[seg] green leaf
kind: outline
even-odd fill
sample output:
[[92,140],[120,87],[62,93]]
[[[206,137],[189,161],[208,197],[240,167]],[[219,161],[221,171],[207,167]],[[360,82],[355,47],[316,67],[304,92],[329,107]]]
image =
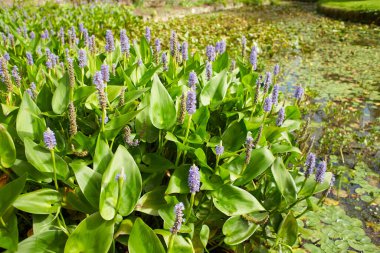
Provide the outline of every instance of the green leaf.
[[107,142],[104,137],[100,134],[98,137],[93,160],[93,166],[94,170],[101,174],[103,174],[107,167],[113,155],[111,150],[109,147]]
[[114,222],[113,220],[107,221],[102,219],[101,215],[97,212],[88,217],[81,222],[78,226],[72,233],[68,239],[65,246],[64,251],[66,253],[95,252],[108,252],[113,240]]
[[154,75],[153,82],[151,90],[150,105],[150,118],[153,125],[159,129],[163,129],[168,130],[176,123],[176,111],[174,103],[168,92],[161,82],[157,75]]
[[61,195],[58,191],[51,189],[44,188],[39,190],[20,195],[13,204],[14,207],[18,209],[29,213],[38,214],[45,214],[56,213],[59,208],[60,208],[62,199]]
[[[7,249],[12,252],[15,252],[17,249],[18,239],[18,235],[17,218],[13,211],[8,219],[5,219],[3,216],[2,218],[8,226],[4,227],[0,226],[0,248]],[[0,213],[0,217],[2,216]],[[0,195],[3,196],[5,195]]]
[[224,242],[229,245],[236,245],[241,243],[248,239],[257,229],[260,226],[252,222],[249,222],[241,217],[242,216],[233,216],[228,219],[224,224],[222,229],[224,236],[225,234]]
[[251,153],[251,158],[250,162],[247,166],[241,177],[242,178],[237,179],[234,184],[238,186],[246,184],[260,175],[267,169],[271,166],[275,159],[275,158],[270,150],[265,147],[262,148],[256,149],[254,149]]
[[226,129],[222,136],[222,138],[223,144],[226,150],[231,151],[236,151],[240,149],[245,141],[247,134],[247,130],[243,121],[239,122],[235,121]]
[[144,167],[144,172],[155,173],[163,172],[174,167],[174,165],[168,160],[160,155],[156,153],[148,153],[144,155],[142,159],[144,163],[148,165],[145,169]]
[[281,157],[277,157],[273,164],[272,163],[271,171],[277,186],[282,195],[289,204],[294,202],[297,198],[297,189],[294,181],[292,177],[284,165]]
[[1,123],[0,126],[0,166],[4,167],[5,168],[11,168],[14,163],[16,159],[16,151],[15,146],[13,140],[11,136],[6,129]]
[[290,211],[282,222],[279,229],[277,241],[280,241],[285,244],[290,246],[294,245],[297,240],[298,232],[298,226],[297,221],[294,216],[292,212],[293,211]]
[[229,53],[225,52],[223,54],[218,57],[217,58],[213,64],[213,70],[218,73],[224,69],[226,69],[227,68],[229,64],[229,59],[228,54]]
[[125,127],[142,109],[138,110],[135,110],[131,112],[118,116],[114,118],[108,123],[105,125],[104,130],[104,135],[106,139],[113,139],[117,136],[121,129]]
[[79,161],[77,160],[70,164],[70,165],[73,170],[75,174],[76,181],[77,181],[80,188],[86,198],[90,203],[93,207],[98,208],[99,206],[99,200],[101,185],[102,175],[88,167],[84,161]]
[[136,117],[136,130],[142,140],[151,143],[155,142],[158,138],[158,131],[159,131],[152,123],[150,116],[150,95],[148,92],[143,98],[138,107],[138,110],[142,109],[142,110]]
[[[118,199],[120,193],[120,204],[118,212],[123,216],[127,216],[133,211],[142,191],[142,180],[139,169],[136,164],[133,158],[127,150],[126,148],[120,145],[103,175],[100,198],[100,213],[103,218],[107,220],[115,218]],[[125,175],[125,179],[122,185],[121,193],[119,192],[118,187],[119,182],[115,177],[122,172],[124,168]]]
[[128,242],[128,251],[131,253],[165,253],[165,250],[158,237],[149,226],[145,224],[141,218],[137,218],[133,226]]
[[56,89],[53,94],[52,102],[52,106],[53,112],[57,114],[61,114],[66,111],[67,107],[68,107],[70,95],[69,94],[70,90],[69,85],[69,78],[67,72],[59,81]]
[[41,115],[41,111],[27,93],[25,92],[17,115],[16,126],[17,133],[19,137],[23,140],[26,136],[34,140],[41,140],[43,133],[46,129],[46,125],[45,121]]
[[[27,157],[28,162],[41,172],[45,174],[53,176],[53,162],[50,151],[38,145],[28,138],[25,138],[24,140],[26,159]],[[67,165],[65,161],[59,156],[55,153],[55,158],[57,173],[57,177],[61,179],[66,179],[69,175],[69,170]]]
[[36,253],[49,253],[53,252],[58,253],[63,253],[64,246],[67,239],[66,235],[63,231],[59,230],[48,230],[41,233],[35,234],[19,243],[17,253],[33,252]]
[[170,179],[166,192],[166,194],[179,193],[189,193],[190,191],[188,184],[188,177],[189,173],[190,165],[182,165],[174,170],[174,172],[170,178]]
[[169,251],[168,249],[168,253],[194,253],[194,251],[192,243],[190,239],[179,234],[177,234],[177,235],[173,237],[174,243],[173,241],[173,246]]
[[273,144],[271,147],[271,151],[273,154],[284,153],[292,152],[300,154],[302,153],[299,149],[299,148],[293,146],[280,144]]
[[301,113],[298,107],[299,106],[287,106],[285,109],[286,120],[287,119],[294,119],[292,120],[300,119],[301,117]]
[[137,203],[136,206],[135,210],[138,211],[152,215],[157,216],[159,215],[158,210],[163,207],[167,204],[165,199],[164,199],[166,187],[165,186],[161,186],[157,188],[156,188],[152,191],[148,192],[141,197]]
[[233,216],[238,215],[245,214],[257,211],[265,211],[264,207],[260,204],[256,198],[248,192],[238,187],[231,185],[224,185],[218,189],[212,192],[213,198],[213,202],[216,208],[223,213],[229,216]]
[[326,172],[324,180],[321,184],[316,182],[315,179],[315,175],[312,176],[307,179],[304,186],[299,194],[299,196],[308,196],[327,190],[330,186],[330,182],[333,175],[331,172]]
[[200,99],[202,105],[206,106],[211,104],[212,108],[220,104],[223,100],[227,92],[228,87],[229,85],[227,81],[227,70],[224,70],[209,80],[201,92]]
[[25,185],[26,179],[26,174],[24,174],[24,175],[11,182],[0,188],[0,197],[1,195],[0,202],[0,216],[1,218],[6,211],[12,204],[23,190]]

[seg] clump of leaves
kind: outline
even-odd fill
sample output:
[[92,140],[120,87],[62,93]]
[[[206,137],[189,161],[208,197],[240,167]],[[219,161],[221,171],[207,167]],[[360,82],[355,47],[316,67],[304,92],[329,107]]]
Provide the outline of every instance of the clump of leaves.
[[[225,49],[225,41],[219,41],[216,47],[210,45],[205,58],[200,51],[189,54],[184,43],[179,43],[176,33],[172,30],[169,51],[161,51],[160,41],[153,41],[149,27],[139,40],[130,40],[122,30],[120,40],[115,39],[111,30],[102,30],[105,40],[87,35],[84,25],[69,28],[67,32],[56,24],[54,32],[36,29],[34,37],[13,28],[6,18],[9,30],[1,44],[1,101],[2,109],[0,117],[0,166],[10,180],[0,190],[0,246],[10,252],[43,252],[47,248],[55,252],[123,252],[128,248],[129,252],[195,252],[229,250],[240,252],[257,244],[285,251],[291,249],[298,237],[297,219],[312,208],[310,197],[318,193],[325,195],[333,181],[332,172],[326,172],[326,163],[320,160],[315,175],[301,173],[306,153],[298,149],[301,143],[305,145],[300,109],[302,105],[303,87],[297,87],[295,98],[285,101],[276,84],[280,71],[267,68],[264,79],[257,70],[257,48],[245,49],[245,44],[233,59]],[[27,214],[33,215],[30,227],[33,233],[18,238],[18,223]],[[308,206],[299,212],[293,208],[305,200]],[[25,55],[30,52],[33,62]]]

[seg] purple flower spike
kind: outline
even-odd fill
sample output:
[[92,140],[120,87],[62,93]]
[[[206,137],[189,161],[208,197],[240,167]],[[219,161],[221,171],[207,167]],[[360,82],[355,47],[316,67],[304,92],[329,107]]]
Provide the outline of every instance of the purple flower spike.
[[242,57],[244,58],[245,57],[246,43],[246,37],[244,36],[243,35],[241,39],[242,51]]
[[253,46],[250,54],[250,58],[249,59],[252,66],[253,70],[256,70],[257,68],[257,50],[256,46]]
[[54,132],[48,128],[47,129],[43,134],[45,146],[50,150],[53,150],[56,146],[57,144]]
[[101,71],[97,71],[94,76],[93,78],[93,82],[96,86],[98,90],[104,89],[103,77]]
[[207,81],[211,79],[212,75],[212,65],[210,61],[207,61],[206,66],[206,77]]
[[307,157],[304,166],[305,166],[305,170],[304,174],[306,178],[310,177],[313,174],[315,166],[316,159],[316,155],[314,153],[310,152]]
[[219,144],[215,147],[216,155],[222,155],[224,152],[224,145],[223,147],[222,142],[219,143],[221,144]]
[[189,172],[188,181],[188,185],[190,189],[190,193],[194,193],[199,192],[200,186],[200,178],[199,169],[194,163],[190,168]]
[[35,39],[35,34],[32,30],[29,35],[30,39],[33,40]]
[[177,39],[175,31],[171,31],[170,42],[170,50],[171,56],[175,56],[176,55],[176,51],[177,45],[176,46],[177,41],[176,41]]
[[190,89],[187,94],[186,109],[188,113],[189,114],[191,115],[195,113],[196,111],[196,101],[197,103],[196,92],[192,89]]
[[168,64],[167,59],[167,55],[165,51],[162,55],[161,59],[162,61],[163,66],[163,70],[166,71],[168,70],[168,67],[167,62]]
[[280,67],[279,64],[276,64],[274,68],[274,71],[273,72],[276,77],[278,75],[280,71]]
[[26,52],[27,64],[31,66],[32,65],[34,64],[33,57],[31,53],[30,52]]
[[272,83],[272,76],[271,72],[266,72],[265,81],[264,79],[265,84],[269,85],[267,86],[269,87]]
[[278,85],[274,85],[272,92],[272,101],[273,105],[277,105],[278,103],[279,87]]
[[188,44],[185,40],[185,42],[183,42],[181,49],[182,55],[182,59],[183,61],[187,61],[188,59]]
[[80,49],[78,53],[79,65],[80,68],[85,68],[83,67],[87,66],[87,58],[86,51],[82,49]]
[[145,30],[145,37],[148,42],[149,44],[151,40],[151,31],[150,27],[146,27]]
[[3,56],[6,61],[10,61],[10,56],[8,52],[5,52]]
[[161,50],[161,42],[159,38],[156,38],[155,41],[155,48],[157,55]]
[[170,232],[173,234],[177,234],[177,233],[181,228],[182,224],[184,220],[183,215],[184,217],[184,213],[183,212],[185,208],[183,203],[181,202],[177,204],[176,204],[174,209],[175,215],[175,220],[174,224],[172,228],[170,228]]
[[105,83],[110,81],[110,79],[109,66],[107,64],[103,64],[101,67],[101,72],[103,79],[103,80]]
[[191,73],[190,71],[188,83],[189,87],[195,90],[196,88],[196,83],[198,83],[198,79],[196,74],[193,70]]
[[208,59],[208,61],[214,61],[215,59],[215,49],[212,45],[208,45],[206,48],[206,55]]
[[285,118],[285,111],[283,107],[279,110],[278,115],[278,116],[276,120],[276,125],[280,127],[280,125],[281,127]]
[[304,89],[300,86],[296,86],[294,96],[297,100],[300,100],[302,97],[304,93]]
[[130,48],[130,44],[129,39],[126,34],[126,30],[124,29],[123,28],[120,32],[120,40],[121,48],[121,52],[126,53],[128,56],[129,54]]
[[272,101],[270,97],[267,97],[264,102],[264,106],[263,108],[265,112],[270,112],[270,111],[272,107]]
[[106,41],[105,50],[109,53],[114,51],[115,49],[114,42],[114,38],[111,30],[107,30],[106,33]]
[[315,178],[316,182],[321,183],[323,183],[324,180],[327,167],[326,162],[324,161],[322,161],[317,165]]

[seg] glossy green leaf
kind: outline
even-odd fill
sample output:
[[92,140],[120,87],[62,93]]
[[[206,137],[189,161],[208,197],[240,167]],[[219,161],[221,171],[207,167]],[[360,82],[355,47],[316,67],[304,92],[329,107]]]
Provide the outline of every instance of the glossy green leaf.
[[333,175],[331,172],[326,172],[324,180],[321,184],[316,182],[315,179],[315,175],[312,176],[307,179],[304,186],[299,194],[301,196],[308,196],[327,190],[330,186],[330,182]]
[[102,219],[101,215],[97,212],[83,220],[71,234],[68,239],[65,246],[64,251],[66,253],[94,252],[108,252],[109,249],[113,240],[114,222],[113,220],[109,221]]
[[111,150],[109,147],[107,142],[104,137],[100,134],[98,137],[96,146],[95,150],[95,154],[93,160],[93,166],[94,170],[101,174],[103,174],[107,167],[113,155]]
[[[120,204],[118,212],[123,216],[126,216],[132,212],[140,196],[142,189],[142,180],[139,169],[136,164],[133,158],[125,147],[119,146],[116,152],[103,175],[101,188],[99,209],[102,217],[107,220],[111,220],[115,217],[117,210],[117,204],[119,196],[121,193],[120,200]],[[122,169],[124,169],[125,179],[120,193],[119,192],[118,187],[119,181],[115,178],[122,173]]]
[[233,216],[228,219],[224,224],[222,229],[224,236],[225,234],[224,242],[229,245],[236,245],[241,243],[248,239],[257,229],[260,226],[252,222],[250,222],[246,220],[240,216]]
[[222,137],[223,144],[226,150],[233,151],[239,150],[245,142],[247,134],[247,130],[243,121],[238,122],[236,121],[230,125],[223,134]]
[[[0,216],[7,225],[6,227],[0,226],[0,248],[7,249],[11,252],[15,252],[17,250],[18,238],[18,226],[17,219],[16,215],[12,212],[7,218],[3,217],[2,216],[0,212]],[[5,195],[0,195],[3,196]]]
[[168,253],[194,253],[194,251],[192,243],[190,239],[179,234],[173,237],[173,241],[174,240],[172,248],[169,251],[168,249]]
[[160,253],[165,253],[165,250],[158,237],[149,226],[144,223],[142,219],[137,218],[133,226],[128,242],[128,251],[131,253],[153,253],[151,252]]
[[1,166],[5,168],[10,168],[14,163],[16,159],[16,151],[15,146],[13,140],[11,136],[6,129],[1,123],[0,126],[0,166]]
[[27,93],[25,92],[17,115],[16,126],[17,133],[20,138],[23,139],[27,136],[33,140],[42,139],[43,132],[46,130],[46,125],[45,121],[41,116],[41,111]]
[[118,116],[114,118],[108,123],[105,125],[104,130],[104,135],[106,138],[107,139],[112,139],[116,137],[119,134],[120,130],[126,126],[141,110],[142,109],[138,110],[135,110],[131,112]]
[[150,116],[150,95],[148,92],[143,98],[138,107],[138,110],[142,109],[142,110],[136,117],[136,128],[137,132],[142,140],[151,143],[155,142],[158,138],[158,134],[159,130],[153,125]]
[[200,97],[200,101],[203,106],[206,106],[211,104],[212,106],[216,106],[220,104],[223,100],[226,95],[227,90],[229,85],[227,81],[227,70],[224,70],[209,80],[201,92]]
[[174,170],[174,173],[171,175],[169,183],[166,192],[166,194],[179,193],[189,193],[190,191],[189,187],[188,186],[188,180],[189,170],[191,165],[182,165]]
[[76,181],[77,181],[80,188],[86,198],[90,203],[94,207],[99,208],[99,200],[101,185],[102,175],[87,166],[84,162],[79,160],[72,163],[70,165],[73,170],[75,174]]
[[297,241],[298,233],[298,226],[297,221],[294,216],[292,212],[289,212],[282,222],[279,229],[277,241],[280,241],[290,246],[295,245],[293,244]]
[[54,90],[52,101],[52,106],[53,112],[57,114],[61,114],[66,111],[69,103],[70,94],[69,96],[70,89],[69,86],[69,79],[68,74],[65,74],[59,81],[55,91]]
[[215,207],[220,211],[225,214],[229,216],[234,216],[253,212],[258,211],[264,211],[264,208],[253,195],[246,191],[238,187],[231,185],[224,185],[216,190],[212,192],[213,200]]
[[[42,253],[52,253],[50,252],[59,253],[63,253],[64,246],[67,239],[66,235],[63,231],[59,230],[48,230],[38,234],[31,235],[33,236],[27,238],[19,243],[17,251],[14,253],[23,253],[27,252]],[[6,252],[9,253],[11,252]]]
[[25,185],[26,179],[26,174],[24,174],[24,175],[11,182],[0,188],[0,197],[1,195],[0,202],[0,216],[1,218],[6,211],[12,204],[23,190]]
[[158,210],[163,207],[167,204],[164,198],[165,194],[166,187],[165,186],[161,186],[157,188],[156,188],[152,191],[148,192],[141,197],[137,203],[136,206],[135,210],[152,215],[157,216],[159,215]]
[[271,166],[275,159],[275,158],[270,150],[265,147],[262,148],[256,149],[254,149],[251,153],[251,158],[250,162],[243,173],[241,178],[237,179],[235,183],[234,184],[238,186],[246,184],[260,175],[265,171]]
[[271,171],[277,186],[282,195],[289,204],[294,202],[297,198],[297,189],[294,181],[292,177],[284,165],[281,157],[277,157],[273,164],[272,163]]
[[273,154],[284,153],[292,152],[300,154],[302,153],[299,149],[299,148],[293,146],[287,145],[277,144],[273,144],[271,147],[271,151]]
[[159,129],[163,129],[168,130],[175,124],[176,120],[176,111],[174,103],[168,92],[161,82],[158,76],[154,74],[153,81],[151,90],[150,105],[150,118],[153,125]]
[[14,202],[13,205],[16,208],[25,212],[36,214],[45,214],[56,213],[61,206],[62,198],[61,194],[55,190],[51,189],[44,188],[39,190],[20,195]]
[[[31,164],[42,173],[53,176],[53,162],[50,151],[46,148],[42,147],[38,145],[28,138],[24,138],[25,150],[25,154],[28,161]],[[69,170],[67,165],[65,161],[59,156],[55,154],[56,169],[57,177],[61,179],[66,179],[69,175]]]

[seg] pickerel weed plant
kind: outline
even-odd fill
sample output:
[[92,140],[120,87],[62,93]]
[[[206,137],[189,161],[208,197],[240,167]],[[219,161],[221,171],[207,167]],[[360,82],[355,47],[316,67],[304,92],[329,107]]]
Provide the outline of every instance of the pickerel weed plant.
[[[149,27],[139,41],[123,29],[103,30],[103,37],[96,37],[88,33],[86,25],[58,27],[54,30],[17,31],[14,26],[1,24],[2,35],[7,37],[0,44],[1,62],[0,165],[3,174],[0,189],[0,247],[9,252],[124,252],[218,252],[252,252],[259,248],[290,251],[297,242],[299,232],[297,220],[306,212],[317,207],[310,200],[311,196],[326,197],[334,176],[326,170],[326,162],[312,153],[302,152],[299,145],[306,147],[311,144],[304,141],[301,114],[299,108],[302,104],[303,88],[297,85],[293,99],[284,100],[279,81],[280,65],[265,67],[257,64],[260,56],[255,46],[247,53],[247,40],[243,36],[241,52],[229,52],[227,42],[222,40],[202,51],[195,51],[190,43],[181,40],[175,31],[171,31],[170,42],[161,40]],[[297,205],[301,202],[307,202],[306,208],[302,211]]]

